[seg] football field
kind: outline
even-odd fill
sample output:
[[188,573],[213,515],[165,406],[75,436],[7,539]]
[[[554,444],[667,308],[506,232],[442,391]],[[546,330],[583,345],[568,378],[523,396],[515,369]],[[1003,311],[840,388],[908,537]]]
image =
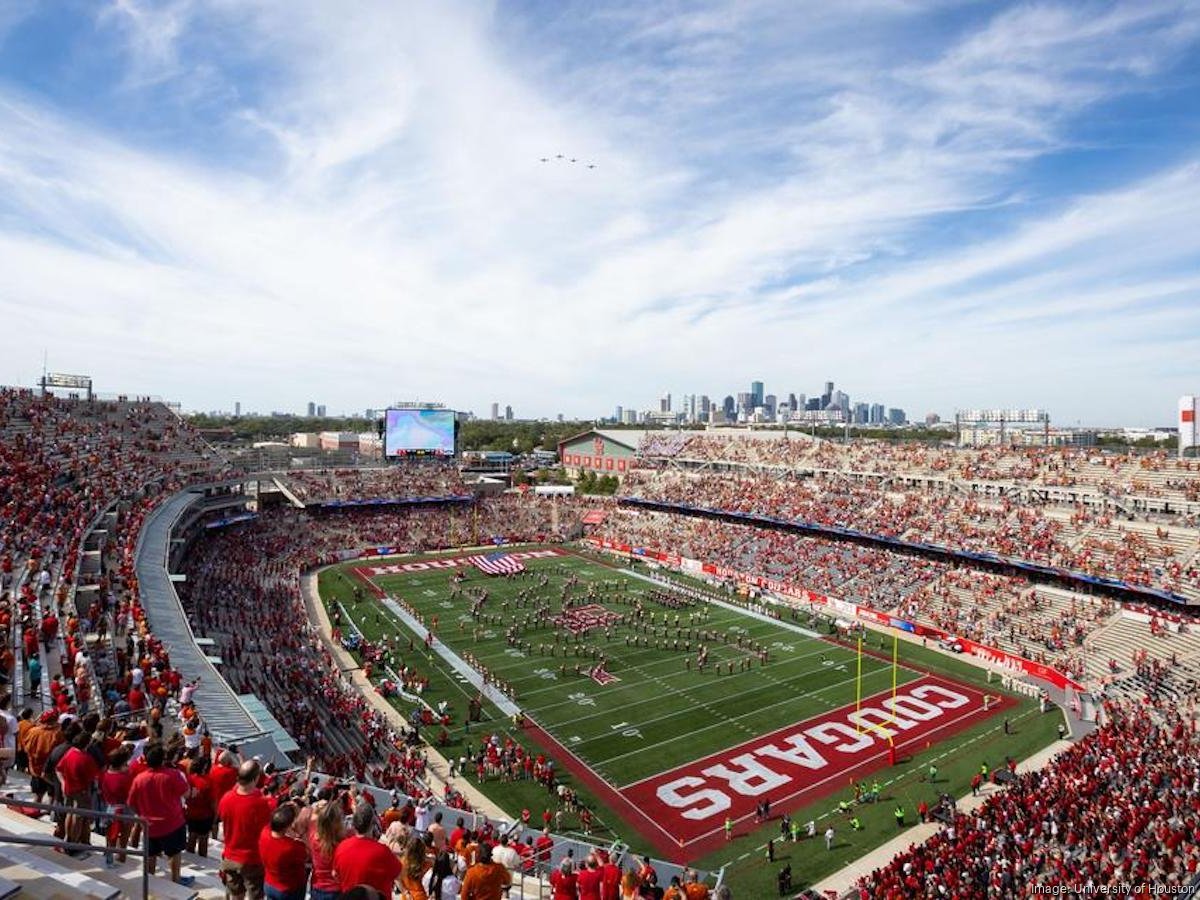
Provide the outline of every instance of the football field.
[[[817,632],[804,613],[777,620],[732,603],[697,599],[626,571],[554,547],[528,554],[521,574],[492,577],[472,566],[466,555],[420,560],[359,561],[352,570],[373,589],[368,605],[391,597],[419,616],[434,635],[433,648],[448,659],[469,660],[505,690],[527,719],[530,736],[585,784],[593,795],[660,852],[692,859],[721,845],[727,818],[739,832],[750,827],[759,803],[769,799],[774,814],[797,809],[888,766],[892,757],[923,749],[1008,708],[1012,701],[1002,698],[985,709],[983,689],[902,662],[894,671],[890,644],[871,634],[864,655]],[[466,713],[460,698],[456,721]]]

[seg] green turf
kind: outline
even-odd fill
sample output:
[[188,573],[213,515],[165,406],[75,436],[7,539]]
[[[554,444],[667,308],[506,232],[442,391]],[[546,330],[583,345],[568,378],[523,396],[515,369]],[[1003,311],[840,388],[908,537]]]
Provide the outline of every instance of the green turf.
[[[429,687],[423,698],[433,706],[446,699],[456,711],[455,724],[449,729],[450,743],[441,750],[446,757],[462,755],[468,744],[477,747],[483,734],[497,732],[507,735],[536,754],[541,748],[519,731],[510,727],[507,717],[488,701],[483,702],[483,722],[467,728],[462,714],[468,700],[477,693],[475,689],[462,683],[450,667],[434,653],[427,653],[419,642],[414,642],[414,651],[407,652],[408,630],[383,607],[366,601],[357,607],[353,601],[354,581],[347,571],[359,563],[324,569],[319,576],[319,591],[327,610],[340,603],[368,639],[374,641],[385,635],[395,634],[404,635],[405,647],[401,654],[402,661],[417,668],[429,679]],[[535,822],[540,824],[542,811],[548,808],[553,812],[558,803],[541,786],[529,781],[503,782],[492,779],[483,786],[487,795],[503,809],[515,816],[528,807]],[[568,776],[563,779],[578,792],[583,803],[595,810],[601,810],[597,816],[595,832],[599,839],[617,837],[620,823],[612,822],[588,791]],[[567,833],[577,831],[580,824],[576,815],[566,814],[560,832]],[[391,702],[406,718],[417,704],[398,697]]]
[[[495,675],[511,684],[517,704],[614,786],[625,785],[854,701],[857,660],[854,651],[799,632],[822,624],[798,615],[799,623],[762,621],[739,612],[709,605],[679,612],[682,627],[740,634],[769,648],[767,665],[755,661],[749,670],[719,675],[685,668],[700,641],[693,637],[690,652],[628,644],[635,636],[654,643],[675,641],[674,612],[644,601],[656,617],[653,629],[644,622],[613,626],[610,639],[594,631],[582,638],[585,655],[575,655],[560,642],[552,656],[538,647],[552,644],[556,628],[531,626],[517,640],[534,645],[530,654],[507,644],[506,625],[530,612],[514,605],[517,593],[534,585],[536,576],[545,573],[550,584],[537,590],[557,612],[566,576],[579,578],[572,596],[626,615],[632,608],[616,599],[643,597],[653,587],[593,558],[572,557],[526,562],[532,574],[512,579],[490,578],[469,568],[465,587],[485,587],[490,595],[481,612],[493,622],[471,620],[469,599],[450,600],[449,571],[439,570],[373,579],[389,595],[404,599],[427,619],[439,616],[438,637],[458,653],[471,653]],[[923,755],[939,758],[941,789],[959,795],[967,790],[984,746],[998,765],[1005,753],[1023,759],[1053,739],[1057,718],[1036,715],[1036,705],[1024,699],[1010,716],[1017,725],[1016,734],[996,740],[1001,723],[983,723],[934,746]],[[864,830],[854,833],[837,823],[838,843],[827,853],[822,841],[779,846],[776,859],[791,862],[797,886],[815,881],[894,835],[894,801],[861,808]],[[709,855],[698,865],[715,869],[727,864],[731,884],[747,896],[774,895],[774,873],[759,848],[779,830],[775,821]],[[327,604],[339,601],[370,640],[397,629],[407,637],[404,627],[373,599],[354,605],[346,566],[322,572],[320,587]],[[470,687],[462,685],[445,662],[416,645],[417,667],[431,676],[429,702],[449,699],[460,722]],[[916,663],[973,684],[985,684],[984,673],[972,665],[911,644],[900,643],[901,664]],[[537,818],[548,800],[544,790],[529,783],[492,783],[484,786],[490,797],[510,809],[529,806]],[[916,782],[919,757],[879,776],[901,778],[884,796],[905,802],[912,822],[918,797],[934,789]],[[863,696],[891,689],[891,665],[883,660],[863,656]],[[622,680],[604,687],[573,669],[592,666],[592,650],[607,657],[607,670]],[[751,654],[736,647],[709,640],[710,660],[735,663]],[[796,814],[802,821],[829,813],[837,797],[818,802]],[[602,811],[599,817],[637,849],[639,836]],[[456,727],[452,735],[455,749],[471,738]],[[608,591],[594,600],[585,599],[589,584]],[[900,684],[919,676],[918,671],[900,668]],[[488,705],[484,713],[502,725],[504,716]],[[664,614],[672,622],[665,637],[660,631]],[[689,624],[692,613],[707,617]],[[578,788],[586,804],[596,802]]]
[[[708,644],[712,661],[737,663],[751,654],[716,640],[690,639],[691,652],[628,645],[625,639],[648,638],[657,643],[675,642],[677,629],[671,624],[668,637],[650,634],[645,625],[616,625],[609,640],[592,631],[583,641],[608,657],[607,670],[622,681],[603,687],[586,675],[574,675],[575,667],[589,668],[593,660],[566,652],[566,644],[559,644],[554,654],[538,651],[539,645],[550,648],[557,630],[554,626],[526,628],[520,639],[533,645],[531,655],[507,645],[504,626],[495,622],[476,625],[469,617],[469,600],[447,601],[447,572],[374,578],[389,595],[403,598],[429,620],[439,615],[438,636],[458,653],[470,652],[495,675],[512,685],[518,705],[614,786],[624,785],[844,704],[853,698],[856,663],[854,653],[779,625],[715,607],[695,607],[706,620],[690,627],[717,633],[737,632],[770,648],[768,664],[755,663],[749,670],[717,675],[712,664],[704,674],[684,666],[702,642]],[[577,575],[580,587],[571,596],[584,596],[588,585],[618,584],[627,598],[645,598],[653,586],[583,559],[569,558],[530,562],[530,573],[547,573],[549,584],[545,591],[556,607],[567,574]],[[475,571],[464,586],[487,588],[490,597],[481,612],[495,620],[507,621],[527,611],[502,605],[535,583],[532,575],[512,579],[490,578]],[[891,688],[891,665],[870,657],[863,661],[863,696]],[[596,604],[626,615],[633,609],[603,594]],[[664,614],[674,623],[676,613],[646,602],[660,629]],[[901,669],[900,682],[913,679],[918,673]],[[685,635],[690,611],[679,612]]]

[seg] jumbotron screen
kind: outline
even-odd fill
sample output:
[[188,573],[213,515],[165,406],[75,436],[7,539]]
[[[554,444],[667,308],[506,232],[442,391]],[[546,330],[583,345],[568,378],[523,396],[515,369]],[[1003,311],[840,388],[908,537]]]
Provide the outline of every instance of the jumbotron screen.
[[436,455],[453,456],[455,452],[455,414],[453,410],[417,408],[396,408],[386,410],[384,449],[386,457],[399,457],[411,455]]

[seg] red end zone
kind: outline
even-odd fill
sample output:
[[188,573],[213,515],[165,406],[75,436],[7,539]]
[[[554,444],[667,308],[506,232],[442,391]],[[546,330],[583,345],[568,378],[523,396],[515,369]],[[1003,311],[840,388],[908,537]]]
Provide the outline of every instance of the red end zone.
[[[860,779],[889,765],[889,735],[899,757],[924,750],[927,742],[943,740],[1012,706],[1016,702],[1006,697],[983,711],[983,691],[939,676],[926,675],[897,689],[894,705],[890,689],[863,699],[860,710],[851,704],[616,790],[606,785],[599,793],[651,843],[662,850],[666,834],[676,846],[670,856],[690,861],[721,845],[725,817],[732,818],[736,826],[753,818],[757,803],[769,798],[773,814],[793,811],[847,786],[848,778]],[[568,754],[566,764],[595,791],[598,777],[577,757]]]

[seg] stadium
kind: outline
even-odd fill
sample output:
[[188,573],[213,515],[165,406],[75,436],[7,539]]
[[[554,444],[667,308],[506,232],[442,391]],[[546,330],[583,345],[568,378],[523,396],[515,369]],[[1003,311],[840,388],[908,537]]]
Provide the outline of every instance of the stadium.
[[615,497],[504,485],[466,472],[451,410],[391,408],[381,423],[383,458],[234,452],[213,444],[163,403],[142,396],[99,400],[88,393],[0,389],[0,591],[3,619],[5,789],[0,800],[0,887],[6,895],[203,897],[255,895],[254,881],[289,896],[424,896],[463,875],[462,897],[506,887],[508,897],[1020,897],[1085,885],[1187,893],[1200,884],[1200,781],[1195,702],[1200,665],[1200,467],[1194,459],[1089,448],[923,445],[732,429],[579,433],[558,445],[559,462],[619,476]]

